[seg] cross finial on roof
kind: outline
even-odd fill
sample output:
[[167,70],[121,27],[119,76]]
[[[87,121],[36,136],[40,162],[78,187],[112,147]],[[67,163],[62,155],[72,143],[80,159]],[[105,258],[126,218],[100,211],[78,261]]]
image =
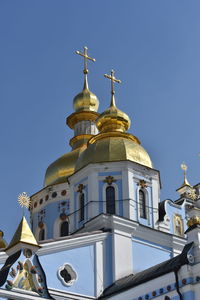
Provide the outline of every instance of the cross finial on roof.
[[94,62],[96,61],[95,58],[89,57],[88,54],[88,49],[85,45],[84,50],[84,52],[83,53],[79,51],[76,51],[76,55],[77,54],[81,56],[84,58],[84,68],[83,72],[84,74],[88,74],[89,70],[88,72],[88,67],[87,63],[88,65],[88,60],[90,60]]
[[115,82],[120,83],[121,83],[121,80],[117,79],[116,80],[114,73],[115,75],[115,71],[113,70],[111,70],[111,75],[104,74],[104,77],[110,79],[111,81],[111,93],[113,96],[115,92],[114,89],[114,84]]

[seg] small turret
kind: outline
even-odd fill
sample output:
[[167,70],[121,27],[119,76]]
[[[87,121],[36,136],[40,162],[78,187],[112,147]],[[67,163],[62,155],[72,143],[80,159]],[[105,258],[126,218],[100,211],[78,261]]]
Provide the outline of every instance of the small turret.
[[187,179],[186,173],[188,168],[186,164],[184,162],[181,164],[181,168],[184,172],[184,180],[182,185],[176,190],[180,195],[181,198],[186,198],[194,201],[195,199],[196,201],[197,196],[195,190],[190,184]]

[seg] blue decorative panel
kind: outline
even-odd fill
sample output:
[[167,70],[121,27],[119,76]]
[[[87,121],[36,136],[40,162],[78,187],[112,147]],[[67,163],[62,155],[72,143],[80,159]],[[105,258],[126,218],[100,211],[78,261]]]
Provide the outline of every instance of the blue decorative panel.
[[109,236],[106,240],[104,244],[104,253],[105,257],[104,264],[104,277],[105,275],[104,282],[104,288],[108,287],[109,286],[113,283],[112,280],[113,276],[112,271],[113,268],[112,263],[112,236]]
[[119,216],[123,216],[123,203],[122,188],[122,180],[120,179],[115,182],[115,183],[118,187],[118,191],[119,207]]
[[[49,288],[53,288],[61,290],[68,292],[73,292],[82,294],[87,295],[94,296],[95,271],[94,260],[94,246],[92,245],[90,246],[82,247],[70,250],[68,250],[39,257],[42,266],[45,272],[47,280],[47,284]],[[62,284],[58,277],[58,272],[59,268],[65,264],[70,264],[77,274],[77,279],[72,286],[68,287]]]
[[171,258],[171,249],[169,248],[165,248],[158,245],[141,240],[137,239],[133,239],[133,272],[139,272],[150,267],[160,263],[167,260]]
[[[78,229],[82,227],[84,223],[88,221],[88,209],[89,209],[87,204],[88,202],[88,184],[84,184],[88,179],[87,177],[83,179],[82,180],[75,184],[74,189],[74,223],[76,228]],[[84,216],[85,216],[83,221],[79,222],[79,212],[78,207],[79,209],[78,198],[79,192],[77,192],[78,188],[78,187],[81,183],[82,184],[84,185],[84,189],[83,189],[85,197]]]
[[[183,299],[186,300],[195,300],[196,299],[194,295],[194,292],[192,291],[187,291],[189,292],[182,293]],[[178,295],[175,296],[170,298],[172,300],[180,300],[180,296]]]
[[99,213],[103,213],[103,187],[105,183],[101,180],[100,182],[99,180]]
[[35,232],[38,226],[38,224],[42,219],[42,222],[46,225],[47,231],[47,239],[49,239],[53,238],[54,225],[57,218],[59,218],[61,211],[60,207],[63,206],[60,204],[64,202],[67,204],[66,205],[62,207],[65,209],[65,213],[68,215],[70,212],[70,210],[69,199],[62,199],[62,200],[54,202],[50,202],[38,212],[32,214],[33,226],[32,230]]
[[180,215],[183,221],[184,230],[182,231],[185,231],[187,227],[186,219],[185,210],[184,206],[180,206],[173,203],[169,201],[169,202],[166,203],[166,213],[169,217],[170,221],[170,232],[173,233],[174,233],[174,215]]

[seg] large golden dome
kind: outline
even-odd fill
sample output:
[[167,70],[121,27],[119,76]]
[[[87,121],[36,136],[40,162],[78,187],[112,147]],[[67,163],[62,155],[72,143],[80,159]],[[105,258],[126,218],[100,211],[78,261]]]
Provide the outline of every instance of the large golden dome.
[[115,132],[106,134],[101,138],[95,141],[94,142],[93,138],[89,141],[89,145],[87,149],[82,153],[77,161],[75,169],[77,171],[82,168],[91,163],[112,162],[129,160],[151,168],[153,167],[152,162],[148,154],[144,148],[140,145],[138,139],[132,135],[126,134],[120,134],[115,135]]
[[63,155],[51,164],[49,166],[46,171],[44,183],[45,187],[46,186],[53,184],[62,183],[67,181],[67,177],[73,174],[74,172],[76,162],[81,153],[86,149],[86,145],[83,146],[70,152]]

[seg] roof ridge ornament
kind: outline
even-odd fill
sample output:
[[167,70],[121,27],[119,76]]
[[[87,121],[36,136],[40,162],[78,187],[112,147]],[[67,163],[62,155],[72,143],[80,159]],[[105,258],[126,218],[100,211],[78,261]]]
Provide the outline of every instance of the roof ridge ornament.
[[115,72],[112,68],[111,73],[111,75],[105,74],[104,73],[104,77],[110,80],[111,80],[111,101],[110,106],[114,106],[115,108],[116,104],[115,105],[115,100],[114,93],[115,95],[114,85],[115,81],[117,83],[121,83],[121,80],[117,79],[115,76]]

